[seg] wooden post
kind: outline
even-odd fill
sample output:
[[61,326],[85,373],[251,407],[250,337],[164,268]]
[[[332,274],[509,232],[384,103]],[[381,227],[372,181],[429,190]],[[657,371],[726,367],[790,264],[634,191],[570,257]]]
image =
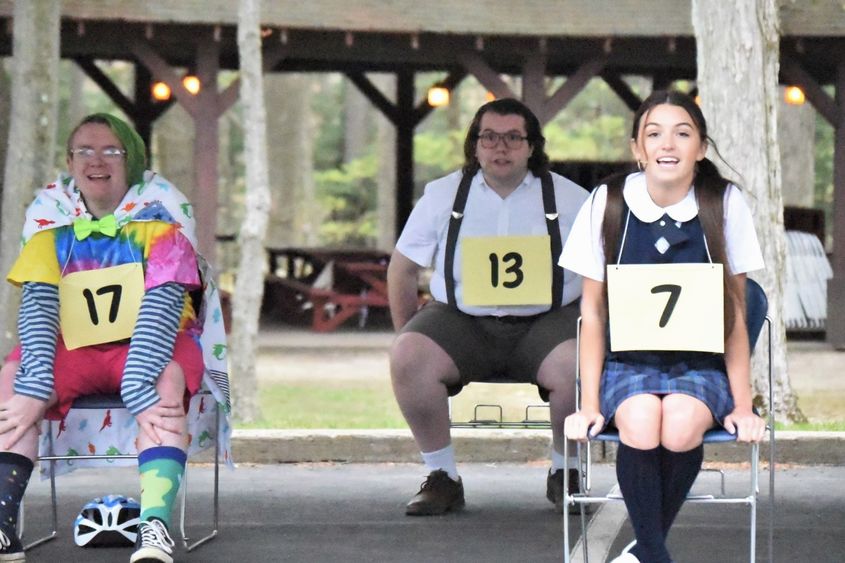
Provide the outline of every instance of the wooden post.
[[414,116],[415,89],[414,82],[415,74],[413,70],[404,69],[397,72],[396,125],[397,132],[396,139],[396,179],[397,183],[396,206],[396,234],[401,233],[412,209],[414,188],[414,173],[413,148],[415,123]]
[[845,349],[845,62],[840,58],[837,69],[835,97],[836,117],[834,128],[833,180],[834,188],[832,239],[833,239],[833,258],[832,263],[833,277],[828,283],[828,292],[826,334],[827,342],[837,349]]
[[219,68],[219,46],[212,38],[204,38],[197,44],[197,57],[196,72],[202,87],[196,96],[197,106],[197,113],[194,117],[195,132],[194,147],[194,166],[196,186],[195,197],[193,202],[196,214],[199,248],[200,252],[212,266],[216,266],[216,243],[218,172],[217,168],[219,152],[217,94],[217,76]]

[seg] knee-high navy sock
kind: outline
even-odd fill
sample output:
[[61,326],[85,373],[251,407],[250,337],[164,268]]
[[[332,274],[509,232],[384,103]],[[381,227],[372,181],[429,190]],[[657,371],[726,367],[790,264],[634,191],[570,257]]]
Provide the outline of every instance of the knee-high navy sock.
[[662,528],[662,500],[660,447],[649,450],[640,450],[620,443],[617,452],[616,470],[618,481],[635,535],[637,542],[631,551],[642,563],[670,563],[671,559],[666,548]]
[[11,452],[0,452],[0,526],[10,537],[15,535],[20,503],[24,494],[34,466],[33,462],[25,456]]
[[684,452],[674,452],[661,447],[662,488],[663,516],[662,527],[664,538],[668,535],[669,529],[682,506],[700,470],[703,459],[703,444]]

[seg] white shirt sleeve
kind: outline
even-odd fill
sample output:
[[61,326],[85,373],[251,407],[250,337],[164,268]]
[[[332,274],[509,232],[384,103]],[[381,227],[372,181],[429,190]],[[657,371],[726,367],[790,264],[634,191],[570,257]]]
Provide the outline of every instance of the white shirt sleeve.
[[423,196],[413,208],[410,215],[396,244],[396,250],[423,268],[431,267],[438,241],[438,234],[434,228],[435,224],[431,217],[431,212],[430,208],[431,200],[434,196],[427,189]]
[[607,195],[607,187],[603,185],[596,189],[584,203],[580,209],[564,246],[562,254],[558,263],[561,267],[591,279],[598,281],[604,281],[605,261],[602,244],[602,227]]
[[762,269],[765,265],[754,226],[754,220],[749,207],[741,191],[731,184],[726,192],[724,205],[725,211],[725,229],[726,251],[731,273],[736,275]]

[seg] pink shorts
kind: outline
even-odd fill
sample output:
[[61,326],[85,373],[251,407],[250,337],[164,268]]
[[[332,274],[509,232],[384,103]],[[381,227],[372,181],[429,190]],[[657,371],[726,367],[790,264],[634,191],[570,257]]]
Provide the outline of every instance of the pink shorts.
[[[54,391],[57,397],[57,402],[47,410],[45,417],[52,420],[60,420],[65,417],[73,402],[77,397],[95,394],[119,394],[123,372],[129,348],[129,343],[95,345],[75,349],[70,351],[66,349],[61,335],[59,335],[56,348],[54,375]],[[186,412],[190,398],[200,389],[204,368],[201,348],[192,337],[180,331],[175,342],[173,361],[179,364],[184,374],[186,387],[185,398]],[[18,344],[6,358],[6,361],[21,362],[21,349]]]

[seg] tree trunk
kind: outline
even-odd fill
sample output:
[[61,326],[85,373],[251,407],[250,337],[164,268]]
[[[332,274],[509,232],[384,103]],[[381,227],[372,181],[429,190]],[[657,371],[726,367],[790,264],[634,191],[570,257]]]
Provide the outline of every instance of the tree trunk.
[[313,173],[313,146],[314,128],[310,108],[312,80],[309,75],[296,73],[266,76],[265,94],[268,106],[273,108],[268,124],[271,189],[273,196],[271,219],[267,240],[269,246],[312,245],[317,244],[317,231],[321,220],[317,211]]
[[[0,60],[0,140],[4,139],[8,139],[10,114],[11,110],[11,81],[6,70],[6,59]],[[6,143],[0,142],[0,171],[5,170],[6,154]],[[0,173],[0,214],[2,214],[3,175]]]
[[[785,325],[782,317],[785,280],[785,239],[782,216],[781,167],[777,130],[779,31],[777,0],[739,0],[730,3],[692,0],[692,17],[697,45],[698,86],[704,114],[708,118],[709,134],[718,144],[719,151],[740,175],[723,166],[722,171],[733,178],[745,189],[755,217],[755,223],[767,268],[753,275],[766,291],[773,323],[773,356],[775,413],[779,419],[802,420],[787,372]],[[764,354],[755,354],[752,377],[757,401],[768,392]]]
[[246,171],[245,213],[239,237],[241,255],[237,275],[233,304],[233,326],[230,349],[231,373],[238,374],[233,380],[233,413],[238,420],[252,422],[260,418],[257,388],[256,361],[258,342],[258,324],[266,266],[264,247],[270,204],[270,196],[268,184],[267,133],[263,83],[260,27],[260,0],[239,0],[238,42],[240,58],[241,78],[240,96],[243,103],[244,119]]
[[[8,272],[18,254],[25,209],[32,199],[34,191],[46,183],[55,173],[52,156],[55,147],[58,83],[60,0],[32,0],[25,2],[15,2],[13,16],[13,55],[11,109],[5,171],[3,184],[2,225],[0,229],[0,272]],[[0,283],[0,306],[4,312],[4,323],[0,337],[0,357],[4,356],[16,341],[16,314],[9,314],[18,309],[19,291],[7,283]]]

